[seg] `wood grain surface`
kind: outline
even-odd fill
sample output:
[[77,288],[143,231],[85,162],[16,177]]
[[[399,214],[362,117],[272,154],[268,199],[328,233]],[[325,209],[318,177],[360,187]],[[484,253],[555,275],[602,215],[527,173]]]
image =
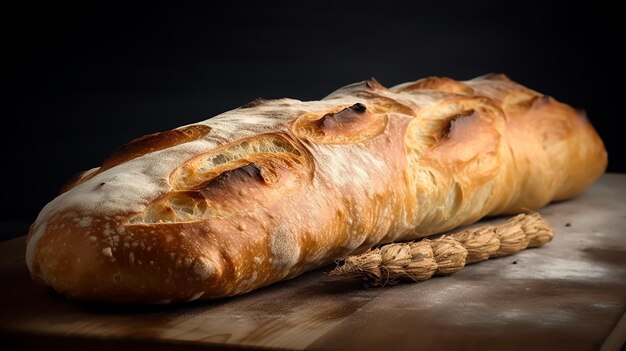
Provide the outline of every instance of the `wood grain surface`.
[[[403,284],[391,287],[367,289],[359,281],[327,277],[329,267],[234,298],[169,306],[119,306],[86,304],[69,301],[30,280],[24,261],[25,237],[0,244],[0,336],[3,344],[15,348],[49,347],[82,350],[127,349],[176,350],[252,348],[271,349],[437,350],[597,350],[620,350],[626,336],[626,175],[608,174],[575,200],[553,204],[540,211],[556,230],[555,241],[542,248],[525,250],[518,254],[469,266],[450,276],[436,278],[417,284]],[[505,220],[501,218],[481,222],[496,222]]]

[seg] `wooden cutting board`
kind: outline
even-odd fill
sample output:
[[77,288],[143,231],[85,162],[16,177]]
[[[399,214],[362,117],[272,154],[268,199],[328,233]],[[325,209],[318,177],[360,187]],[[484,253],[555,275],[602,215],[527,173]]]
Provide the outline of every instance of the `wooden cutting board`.
[[438,277],[422,283],[371,289],[363,288],[359,281],[331,278],[324,274],[330,267],[235,298],[170,306],[117,306],[74,303],[31,281],[24,262],[25,237],[0,244],[0,337],[4,345],[42,348],[51,346],[73,350],[133,349],[170,350],[248,348],[389,350],[555,350],[619,350],[626,338],[626,175],[607,174],[578,199],[551,205],[540,211],[556,230],[555,240],[543,248],[526,250],[516,255],[492,260],[470,266],[450,276]]

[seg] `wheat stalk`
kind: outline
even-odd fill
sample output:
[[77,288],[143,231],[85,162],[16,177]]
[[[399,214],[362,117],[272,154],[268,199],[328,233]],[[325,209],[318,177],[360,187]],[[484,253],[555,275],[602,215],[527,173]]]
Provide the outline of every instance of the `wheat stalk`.
[[461,269],[467,264],[483,261],[493,257],[507,256],[518,252],[528,247],[539,247],[552,240],[554,232],[547,222],[537,213],[533,213],[517,215],[504,224],[483,226],[464,230],[454,234],[442,236],[436,239],[425,239],[415,242],[389,244],[369,251],[362,254],[348,257],[328,274],[332,276],[353,276],[364,277],[372,286],[382,286],[403,281],[411,281],[418,282],[426,280],[435,275],[443,275],[453,273]]

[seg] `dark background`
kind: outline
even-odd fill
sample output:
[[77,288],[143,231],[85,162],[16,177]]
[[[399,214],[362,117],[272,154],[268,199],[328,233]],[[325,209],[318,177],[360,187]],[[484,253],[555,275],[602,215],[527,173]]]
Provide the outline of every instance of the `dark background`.
[[611,172],[626,172],[626,167],[619,149],[621,130],[616,121],[624,119],[622,107],[625,57],[616,48],[624,45],[618,9],[598,4],[576,5],[571,2],[476,2],[420,1],[404,2],[380,1],[370,5],[365,2],[316,1],[304,5],[293,2],[232,2],[179,3],[156,1],[143,5],[109,2],[70,5],[25,3],[2,6],[2,105],[3,188],[0,240],[25,233],[41,208],[54,197],[61,185],[76,172],[96,166],[118,146],[135,137],[197,121],[241,105],[257,97],[276,98],[319,99],[340,86],[374,76],[386,86],[433,75],[467,79],[490,72],[502,72],[521,83],[586,111],[608,147]]

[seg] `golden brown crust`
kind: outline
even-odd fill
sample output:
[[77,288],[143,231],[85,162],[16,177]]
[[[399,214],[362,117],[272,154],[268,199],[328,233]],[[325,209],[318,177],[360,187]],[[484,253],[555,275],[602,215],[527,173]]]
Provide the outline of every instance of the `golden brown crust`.
[[158,151],[201,138],[210,132],[210,127],[203,125],[193,125],[177,129],[145,135],[135,139],[123,145],[105,160],[100,168],[93,171],[80,172],[70,179],[62,188],[60,192],[61,194],[102,172],[128,161],[152,152]]
[[449,78],[441,77],[428,77],[406,85],[404,85],[397,91],[402,92],[406,92],[414,90],[436,90],[454,94],[465,95],[474,95],[474,90],[467,85]]
[[198,139],[204,136],[210,132],[211,128],[204,125],[194,125],[168,131],[146,135],[135,139],[126,144],[121,147],[103,162],[101,169],[105,170],[116,166],[120,164],[149,153],[168,148]]
[[606,167],[606,150],[591,125],[572,108],[519,85],[503,76],[486,76],[461,83],[447,78],[428,78],[387,89],[374,79],[342,88],[320,101],[260,100],[193,126],[138,140],[107,160],[102,167],[78,178],[70,189],[45,207],[29,233],[27,259],[32,276],[73,299],[149,303],[215,298],[240,294],[291,277],[383,243],[420,238],[478,220],[484,216],[538,208],[554,200],[575,196],[600,175]]

